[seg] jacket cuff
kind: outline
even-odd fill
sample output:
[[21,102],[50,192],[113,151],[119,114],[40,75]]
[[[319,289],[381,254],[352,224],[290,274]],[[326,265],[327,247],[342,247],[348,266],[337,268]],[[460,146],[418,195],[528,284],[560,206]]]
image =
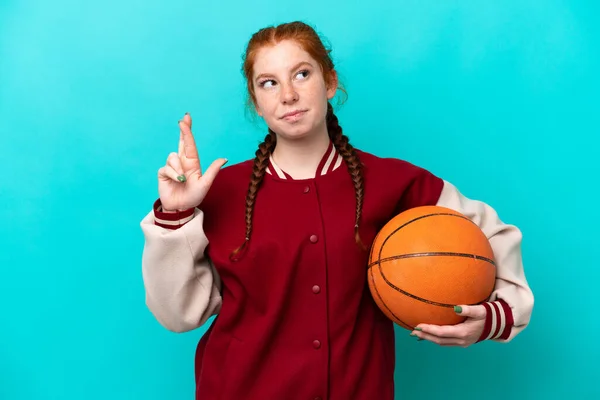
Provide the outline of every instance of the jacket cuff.
[[154,217],[154,224],[163,228],[174,230],[181,227],[191,220],[194,216],[194,208],[173,212],[164,212],[162,208],[162,204],[159,197],[155,202],[153,207]]
[[506,340],[510,335],[511,330],[514,324],[514,320],[512,311],[509,305],[502,299],[496,301],[483,303],[486,310],[486,318],[483,332],[478,341],[498,339]]

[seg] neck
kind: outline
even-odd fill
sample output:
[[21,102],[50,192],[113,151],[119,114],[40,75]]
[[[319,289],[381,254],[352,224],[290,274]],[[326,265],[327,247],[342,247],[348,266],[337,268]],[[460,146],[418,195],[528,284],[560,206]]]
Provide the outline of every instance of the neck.
[[304,138],[296,139],[291,140],[279,137],[277,139],[277,144],[273,153],[273,158],[279,167],[295,179],[307,179],[314,178],[317,168],[329,145],[330,141],[326,127],[324,132]]

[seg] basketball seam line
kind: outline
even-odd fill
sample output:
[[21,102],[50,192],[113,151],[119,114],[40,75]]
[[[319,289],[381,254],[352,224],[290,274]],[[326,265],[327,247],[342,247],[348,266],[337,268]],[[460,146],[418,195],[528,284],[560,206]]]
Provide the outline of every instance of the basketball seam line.
[[[385,282],[389,285],[388,286],[400,293],[419,301],[429,304],[443,307],[452,308],[457,304],[449,304],[437,302],[425,299],[418,296],[412,294],[396,286],[387,279],[380,270],[380,273]],[[465,305],[477,305],[487,301],[487,297],[482,300],[475,303],[469,304]]]
[[[383,305],[396,320],[399,325],[412,330],[415,328],[406,323],[397,316],[395,314],[387,305],[383,299],[377,287],[374,283],[375,283],[375,279],[373,276],[373,270],[368,267],[368,271],[371,275],[371,279],[373,283],[373,287],[379,299]],[[374,240],[374,242],[380,237],[381,231],[379,231]],[[371,247],[370,258],[372,258],[374,250],[374,247]]]
[[429,252],[425,253],[414,253],[395,256],[387,257],[378,261],[372,263],[368,265],[369,269],[375,265],[388,261],[409,258],[427,257],[432,256],[432,257],[439,256],[452,256],[461,257],[472,258],[490,263],[491,265],[496,266],[496,263],[492,260],[486,257],[468,253],[446,252]]
[[[412,331],[413,327],[412,326],[408,324],[403,321],[397,316],[395,314],[387,305],[381,296],[381,295],[378,290],[376,285],[372,285],[375,290],[379,299],[383,305],[396,320],[402,325],[411,329]],[[374,271],[370,270],[371,275],[371,279],[374,283],[376,281],[375,280],[373,276],[373,272]]]

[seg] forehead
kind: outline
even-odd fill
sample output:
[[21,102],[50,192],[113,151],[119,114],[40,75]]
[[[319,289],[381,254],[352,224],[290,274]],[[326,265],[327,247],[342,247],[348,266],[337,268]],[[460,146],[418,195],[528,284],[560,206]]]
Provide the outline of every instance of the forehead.
[[314,66],[318,64],[296,41],[284,40],[275,45],[262,47],[256,54],[254,65],[254,76],[261,74],[269,74],[286,73],[297,64],[301,62],[308,62]]

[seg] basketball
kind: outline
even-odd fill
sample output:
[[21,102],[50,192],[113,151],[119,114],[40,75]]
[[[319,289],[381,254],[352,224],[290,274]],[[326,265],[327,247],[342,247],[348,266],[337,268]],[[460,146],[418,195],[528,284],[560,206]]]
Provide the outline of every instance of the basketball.
[[423,206],[410,209],[397,215],[379,231],[371,247],[368,269],[368,282],[371,293],[377,305],[387,317],[402,327],[411,330],[418,324],[452,325],[462,322],[467,318],[454,313],[454,305],[474,305],[487,301],[493,290],[495,284],[496,268],[492,248],[486,236],[476,224],[460,213],[444,207],[434,206]]

